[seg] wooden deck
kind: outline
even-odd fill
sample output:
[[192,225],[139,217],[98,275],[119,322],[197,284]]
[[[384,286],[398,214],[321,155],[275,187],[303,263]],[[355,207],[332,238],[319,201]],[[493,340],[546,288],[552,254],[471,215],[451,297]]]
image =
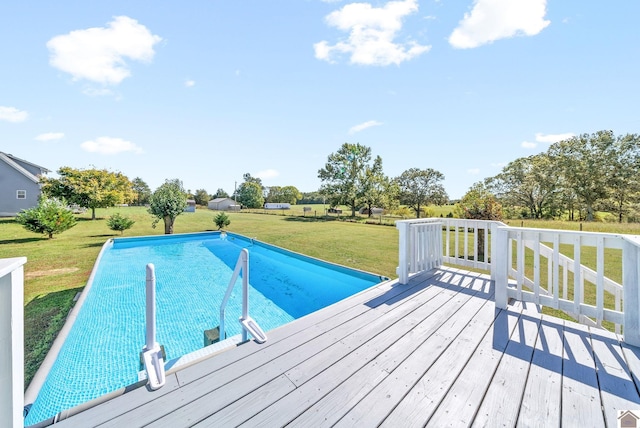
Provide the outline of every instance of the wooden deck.
[[444,267],[412,278],[407,286],[390,281],[271,332],[267,344],[249,342],[167,376],[167,384],[155,393],[141,387],[58,423],[59,427],[126,427],[151,425],[155,427],[298,426],[381,426],[396,427],[423,426],[617,426],[618,410],[639,410],[640,349],[621,345],[616,335],[542,315],[517,303],[506,310],[495,310],[493,285],[487,276]]

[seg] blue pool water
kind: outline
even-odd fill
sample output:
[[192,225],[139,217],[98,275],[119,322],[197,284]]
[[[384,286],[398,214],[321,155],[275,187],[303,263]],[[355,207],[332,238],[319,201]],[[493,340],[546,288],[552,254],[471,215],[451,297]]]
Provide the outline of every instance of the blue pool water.
[[[250,314],[265,331],[269,330],[301,317],[379,283],[386,278],[314,260],[233,234],[221,240],[219,232],[156,237],[116,239],[106,245],[94,270],[94,277],[80,311],[44,383],[25,420],[25,425],[31,425],[54,416],[59,412],[136,382],[140,369],[139,355],[145,340],[145,267],[148,262],[155,265],[157,288],[157,342],[164,345],[168,361],[203,348],[204,331],[219,326],[219,308],[241,250],[246,247],[249,252]],[[226,328],[228,337],[242,332],[238,321],[241,311],[241,279],[239,279],[226,309]]]

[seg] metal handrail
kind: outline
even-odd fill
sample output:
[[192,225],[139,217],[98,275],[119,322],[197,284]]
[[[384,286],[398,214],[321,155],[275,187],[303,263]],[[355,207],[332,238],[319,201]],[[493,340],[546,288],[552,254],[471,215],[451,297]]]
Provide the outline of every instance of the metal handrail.
[[258,325],[248,314],[248,294],[249,272],[248,266],[249,262],[249,253],[247,249],[243,248],[239,256],[233,273],[220,307],[220,321],[219,328],[220,340],[226,339],[225,328],[225,309],[230,296],[240,273],[242,270],[242,315],[239,320],[242,325],[242,341],[248,341],[248,334],[250,333],[258,343],[263,343],[267,340],[267,336]]

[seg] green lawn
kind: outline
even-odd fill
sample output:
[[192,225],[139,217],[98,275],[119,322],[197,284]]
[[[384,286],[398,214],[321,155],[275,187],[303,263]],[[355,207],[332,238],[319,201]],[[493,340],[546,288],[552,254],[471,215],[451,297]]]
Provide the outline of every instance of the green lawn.
[[[75,296],[85,285],[101,247],[109,238],[121,236],[107,228],[106,217],[117,212],[134,219],[136,223],[123,236],[159,235],[163,233],[162,223],[155,229],[151,228],[152,218],[143,207],[127,207],[97,210],[98,220],[92,221],[89,213],[80,216],[78,225],[50,240],[25,230],[12,219],[0,219],[0,258],[26,256],[28,260],[25,269],[25,380],[29,382],[51,346],[53,340],[62,326]],[[295,206],[290,210],[283,210],[228,213],[231,223],[227,230],[325,260],[394,278],[398,259],[398,234],[392,217],[373,218],[361,217],[351,219],[346,208],[341,217],[333,214],[324,217],[323,205],[311,205],[312,211],[304,213],[301,206]],[[217,212],[199,208],[195,213],[185,213],[176,220],[174,233],[182,233],[215,230],[213,219]],[[640,234],[640,224],[584,223],[583,230],[617,233]],[[535,227],[579,230],[579,223],[526,221],[522,225],[526,227]],[[444,206],[437,214],[445,216],[453,208]],[[520,221],[511,221],[511,226],[521,226]],[[589,263],[589,258],[586,254],[583,260]]]

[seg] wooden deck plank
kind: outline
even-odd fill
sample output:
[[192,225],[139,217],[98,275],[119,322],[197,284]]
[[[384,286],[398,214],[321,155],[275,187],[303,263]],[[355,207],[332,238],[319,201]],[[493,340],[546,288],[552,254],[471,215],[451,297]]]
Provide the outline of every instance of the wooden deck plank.
[[95,426],[103,421],[106,421],[120,415],[125,414],[148,402],[150,399],[168,395],[175,392],[179,387],[177,379],[174,375],[167,375],[165,386],[155,391],[148,390],[144,385],[138,389],[145,392],[135,394],[131,391],[96,406],[88,409],[75,415],[71,418],[60,421],[54,426],[62,428],[80,426],[80,427]]
[[[329,393],[302,415],[292,422],[291,426],[312,426],[322,423],[332,424],[336,422],[371,390],[376,386],[368,372],[383,370],[388,373],[393,371],[421,345],[430,349],[432,353],[440,353],[446,348],[453,338],[460,332],[486,300],[480,299],[473,299],[474,295],[459,293],[455,297],[456,301],[447,305],[455,304],[458,309],[449,315],[445,315],[445,321],[435,327],[433,318],[426,318],[418,325],[402,337],[397,339],[389,348]],[[356,391],[355,395],[349,391]]]
[[508,344],[474,420],[473,425],[477,427],[496,426],[503,424],[514,425],[518,418],[527,378],[538,334],[540,320],[540,316],[532,316],[528,313],[523,313],[518,320],[518,324]]
[[[520,316],[521,306],[515,306],[506,311],[506,317],[497,317],[492,327],[488,330],[486,335],[436,410],[426,423],[432,426],[468,426],[472,423],[478,408],[483,399],[495,371],[509,342],[510,337],[517,325]],[[409,414],[402,401],[383,423],[383,426],[392,427],[396,426],[415,425],[415,420],[408,416]]]
[[561,418],[562,371],[563,365],[563,320],[543,316],[541,322],[521,407],[518,422],[518,427],[533,426],[560,426]]
[[[283,374],[268,383],[261,388],[243,396],[242,398],[223,408],[212,416],[192,425],[190,420],[171,418],[162,419],[153,423],[153,427],[162,427],[173,428],[182,426],[205,427],[228,427],[235,426],[247,419],[252,415],[260,411],[264,408],[264,398],[267,397],[274,400],[285,395],[295,389],[295,385]],[[207,407],[211,404],[206,403]]]
[[627,367],[629,370],[635,385],[636,385],[636,389],[640,391],[640,348],[626,344],[627,343],[622,343],[621,346]]
[[[333,390],[292,422],[290,426],[316,426],[320,424],[333,424],[337,422],[373,389],[379,385],[373,381],[376,370],[383,370],[393,376],[393,372],[400,367],[407,369],[407,359],[418,353],[423,367],[428,366],[443,352],[447,349],[453,340],[473,319],[479,309],[487,303],[486,298],[476,298],[474,294],[458,293],[456,302],[451,302],[457,306],[457,310],[438,326],[434,326],[434,319],[426,318],[417,326],[404,336],[398,339],[385,351]],[[383,383],[387,376],[378,379]],[[419,348],[423,352],[416,352]]]
[[[452,292],[447,294],[445,290],[439,294],[444,297],[440,300],[432,299],[423,304],[419,309],[409,315],[413,316],[397,322],[393,327],[381,332],[359,346],[354,344],[350,353],[335,361],[331,360],[325,362],[325,369],[320,376],[312,377],[290,394],[270,406],[262,412],[247,421],[246,426],[280,426],[288,423],[310,407],[318,400],[330,392],[348,377],[384,351],[394,343],[403,335],[413,330],[417,331],[416,327],[424,318],[430,318],[431,327],[434,331],[456,312],[457,308],[453,305],[443,305],[456,295]],[[376,379],[375,384],[388,375],[388,372],[374,365],[370,379]],[[297,370],[287,375],[291,378],[306,370]],[[352,343],[346,337],[345,343]]]
[[627,367],[621,347],[615,334],[600,329],[590,328],[590,335],[596,368],[596,372],[607,426],[612,427],[617,425],[618,417],[618,411],[635,410],[640,409],[640,397]]
[[[421,346],[414,352],[368,395],[349,411],[336,425],[341,427],[364,426],[378,426],[399,403],[403,412],[408,412],[408,421],[416,415],[419,426],[429,417],[458,375],[483,338],[482,332],[486,332],[492,325],[496,317],[493,302],[485,301],[472,320],[465,325],[461,333],[439,355],[428,346]],[[500,312],[498,316],[506,316],[506,312]]]
[[566,322],[564,330],[564,353],[562,403],[562,426],[605,426],[597,378],[595,371],[595,363],[592,357],[592,351],[588,336],[588,328],[575,323]]

